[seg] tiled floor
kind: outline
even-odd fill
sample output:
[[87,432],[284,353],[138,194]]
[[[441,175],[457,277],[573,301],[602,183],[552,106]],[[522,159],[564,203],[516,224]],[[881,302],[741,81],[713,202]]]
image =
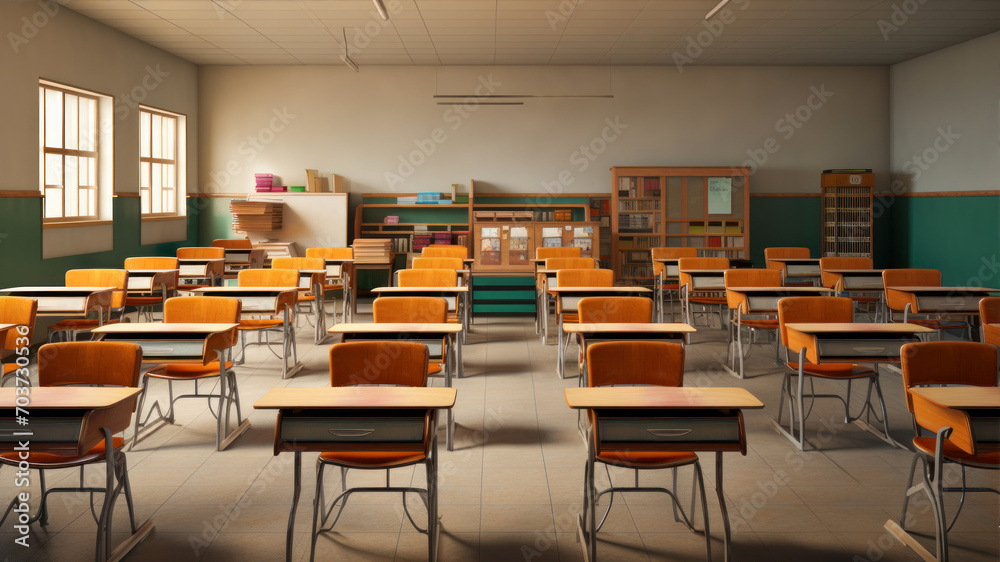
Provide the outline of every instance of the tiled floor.
[[[440,474],[441,560],[579,560],[583,557],[573,529],[581,505],[585,451],[574,412],[565,405],[561,389],[578,384],[575,378],[559,380],[555,373],[556,346],[540,344],[529,318],[478,319],[464,351],[466,377],[458,381],[457,434],[455,452],[444,451],[442,434]],[[733,528],[733,560],[828,560],[875,561],[918,560],[881,527],[888,518],[898,519],[912,453],[888,445],[844,420],[831,401],[817,402],[806,428],[812,442],[822,448],[801,453],[768,426],[775,414],[781,377],[770,347],[758,348],[748,361],[748,379],[740,382],[718,368],[725,351],[723,331],[702,329],[687,349],[687,386],[745,386],[766,404],[767,409],[746,413],[749,454],[725,454],[725,491]],[[203,401],[183,401],[178,404],[177,423],[156,432],[127,455],[138,519],[152,518],[156,529],[126,560],[281,560],[284,556],[286,522],[292,494],[292,455],[272,455],[274,411],[253,411],[252,403],[271,388],[328,385],[327,345],[313,346],[308,325],[299,329],[299,352],[306,369],[288,382],[279,379],[278,360],[263,348],[250,351],[248,364],[238,369],[242,403],[253,427],[224,452],[214,451],[214,422]],[[637,494],[615,499],[597,550],[602,560],[704,560],[705,538],[675,523],[666,497]],[[353,497],[335,532],[318,539],[318,560],[425,560],[427,540],[407,523],[398,495],[368,495]],[[14,546],[10,520],[0,531],[0,560],[93,560],[95,526],[83,494],[53,495],[49,526],[31,528],[31,549]],[[952,561],[996,561],[1000,555],[997,495],[972,494],[950,535]],[[883,371],[882,380],[890,410],[891,434],[902,444],[913,434],[898,375]],[[315,454],[304,456],[304,487],[296,523],[295,560],[307,560]],[[714,457],[702,456],[708,494],[713,559],[722,560],[720,513],[714,494]],[[918,496],[912,509],[914,530],[927,534],[933,530],[927,502]],[[393,484],[423,483],[423,470],[408,468],[392,472]],[[350,472],[349,484],[382,484],[385,473]],[[0,469],[0,497],[13,497],[13,470]],[[643,485],[669,484],[669,472],[641,474]],[[76,472],[51,471],[48,485],[77,480]],[[980,471],[968,481],[997,486],[998,474]],[[680,474],[680,497],[690,497],[690,468]],[[124,501],[116,507],[115,529],[127,528]],[[419,524],[426,520],[415,497],[409,501]],[[632,475],[611,471],[614,481],[628,482]],[[100,486],[104,468],[87,473]],[[166,390],[154,381],[153,395],[164,396]],[[573,358],[566,373],[576,372]]]

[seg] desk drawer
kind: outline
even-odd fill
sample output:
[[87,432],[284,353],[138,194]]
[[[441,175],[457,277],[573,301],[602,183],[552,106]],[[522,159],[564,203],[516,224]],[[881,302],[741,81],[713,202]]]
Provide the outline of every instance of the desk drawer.
[[[0,418],[0,443],[17,443],[21,441],[29,440],[33,443],[73,443],[79,440],[82,423],[82,418],[85,412],[80,412],[76,417],[72,416],[51,418],[41,417],[36,414],[29,417],[29,425],[20,425],[15,418]],[[15,436],[13,433],[30,432],[34,435],[26,436]]]
[[198,339],[138,339],[134,337],[128,337],[123,333],[123,337],[104,337],[102,341],[111,341],[137,344],[141,347],[144,360],[153,359],[203,359],[204,335],[199,335]]
[[971,417],[972,435],[974,440],[979,443],[1000,443],[1000,417],[997,417],[999,412],[994,411],[981,417],[977,417],[974,413]]
[[899,357],[901,348],[905,344],[919,340],[912,338],[901,338],[899,339],[880,339],[874,340],[852,339],[840,339],[820,340],[816,343],[820,358],[850,358],[861,359],[870,357],[875,358]]
[[972,314],[977,313],[979,302],[985,295],[970,295],[957,294],[951,295],[917,296],[917,303],[918,313],[925,311],[960,312],[966,312]]
[[869,276],[853,276],[844,274],[843,277],[843,281],[844,287],[848,290],[876,290],[880,291],[884,289],[883,281],[881,277]]
[[284,442],[343,443],[357,442],[376,443],[419,443],[423,441],[424,431],[424,417],[367,418],[290,417],[285,417],[281,423],[280,438]]
[[741,439],[739,419],[735,417],[710,418],[598,418],[598,432],[601,442],[610,443],[703,442],[726,442],[739,443]]

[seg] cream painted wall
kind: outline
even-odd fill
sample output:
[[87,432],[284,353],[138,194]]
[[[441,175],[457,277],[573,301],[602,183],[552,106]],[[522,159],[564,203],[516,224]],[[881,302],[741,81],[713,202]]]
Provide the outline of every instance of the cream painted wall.
[[[187,184],[195,185],[198,166],[197,69],[195,65],[92,20],[50,1],[34,2],[2,1],[0,11],[4,40],[0,47],[0,66],[5,74],[0,86],[0,118],[6,134],[0,136],[0,162],[4,171],[0,178],[0,190],[35,190],[39,189],[38,164],[38,79],[43,78],[113,96],[115,100],[114,137],[114,183],[116,192],[137,192],[139,175],[138,156],[139,117],[138,102],[188,115],[189,132]],[[111,227],[46,229],[43,239],[43,257],[52,257],[113,249],[113,236]],[[183,221],[172,221],[169,227],[161,225],[149,226],[149,237],[158,241],[186,239],[187,231]]]
[[995,33],[895,65],[890,68],[890,144],[893,188],[918,192],[989,190],[1000,190],[1000,33]]
[[[753,192],[817,192],[823,168],[865,167],[878,170],[881,185],[888,176],[888,70],[884,67],[686,67],[682,74],[672,67],[559,68],[513,67],[363,67],[358,74],[345,67],[203,67],[199,68],[200,148],[199,189],[225,193],[252,191],[254,172],[274,172],[287,185],[303,185],[306,167],[343,175],[352,192],[438,191],[473,178],[484,183],[486,191],[523,192],[609,192],[611,165],[761,165],[750,181]],[[614,94],[614,99],[528,99],[523,106],[442,106],[434,94],[473,94],[477,90],[497,94]]]

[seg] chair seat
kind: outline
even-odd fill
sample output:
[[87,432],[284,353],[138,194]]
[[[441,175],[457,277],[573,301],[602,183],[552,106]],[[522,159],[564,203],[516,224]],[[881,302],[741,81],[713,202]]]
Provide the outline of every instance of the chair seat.
[[381,469],[405,466],[423,461],[427,458],[425,452],[401,451],[351,451],[349,452],[324,452],[319,455],[320,462],[355,468]]
[[[213,377],[219,377],[219,361],[213,361],[207,365],[203,365],[196,363],[170,363],[157,366],[147,371],[146,375],[155,378],[175,380],[187,380]],[[225,367],[227,371],[232,368],[233,362],[227,361]]]
[[723,305],[728,304],[728,300],[724,295],[719,297],[689,297],[689,302],[695,304],[718,305]]
[[428,364],[428,375],[431,375],[439,373],[443,371],[443,365],[440,363],[436,363],[432,362]]
[[[105,444],[103,440],[81,456],[67,456],[41,452],[29,452],[28,459],[31,468],[42,469],[48,469],[69,468],[105,460]],[[19,453],[14,452],[0,454],[0,464],[5,464],[13,466],[17,466],[20,460]],[[112,436],[113,448],[118,449],[124,445],[124,438],[120,436]]]
[[304,302],[315,302],[315,295],[312,293],[302,293],[300,292],[297,297],[297,302],[301,303]]
[[779,327],[779,323],[777,319],[751,319],[741,318],[739,323],[743,326],[746,326],[754,328],[767,329],[776,329]]
[[273,319],[269,318],[263,319],[241,319],[239,323],[238,329],[243,330],[257,330],[271,328],[276,328],[282,326],[284,320],[280,318]]
[[[870,369],[859,365],[846,363],[831,363],[815,364],[807,362],[804,367],[804,372],[809,375],[824,378],[838,379],[855,378],[863,378],[875,375],[876,373]],[[787,362],[788,367],[794,371],[798,371],[799,365],[797,362]]]
[[327,284],[323,285],[324,291],[335,291],[342,290],[344,287],[343,283],[335,283],[333,284]]
[[687,464],[698,460],[698,456],[693,452],[627,451],[618,451],[614,452],[601,452],[596,456],[596,460],[611,465],[630,468],[643,468],[647,469],[666,468]]
[[177,284],[177,289],[181,291],[191,291],[202,288],[211,287],[211,285],[205,284]]
[[128,306],[135,306],[155,304],[160,304],[164,300],[159,296],[126,296],[125,305]]
[[[1000,469],[1000,451],[995,451],[977,455],[971,455],[958,447],[951,441],[946,438],[943,449],[943,453],[946,458],[953,461],[979,468]],[[936,437],[913,437],[913,443],[916,448],[928,455],[933,456],[935,452],[936,441]]]

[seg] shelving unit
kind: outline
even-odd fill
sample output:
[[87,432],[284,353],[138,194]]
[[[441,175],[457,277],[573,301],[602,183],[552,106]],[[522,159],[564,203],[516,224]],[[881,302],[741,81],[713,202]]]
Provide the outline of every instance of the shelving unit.
[[[397,202],[400,197],[416,197],[417,193],[362,193],[363,203],[356,208],[354,238],[388,238],[392,240],[391,245],[392,251],[397,254],[419,253],[419,248],[414,248],[414,235],[428,234],[432,237],[436,233],[449,233],[451,243],[461,243],[460,238],[465,235],[464,244],[471,249],[468,234],[472,218],[472,192],[473,186],[470,181],[469,194],[457,194],[457,200],[447,204],[401,204]],[[388,216],[399,216],[399,222],[395,224],[386,224],[384,218]]]
[[872,229],[873,209],[872,193],[874,180],[873,170],[825,170],[821,176],[821,257],[834,256],[872,257],[873,249]]
[[749,209],[749,167],[612,167],[611,208],[611,260],[617,283],[623,285],[651,285],[653,276],[650,249],[654,247],[695,247],[701,256],[712,257],[745,258],[749,247],[748,213]]

